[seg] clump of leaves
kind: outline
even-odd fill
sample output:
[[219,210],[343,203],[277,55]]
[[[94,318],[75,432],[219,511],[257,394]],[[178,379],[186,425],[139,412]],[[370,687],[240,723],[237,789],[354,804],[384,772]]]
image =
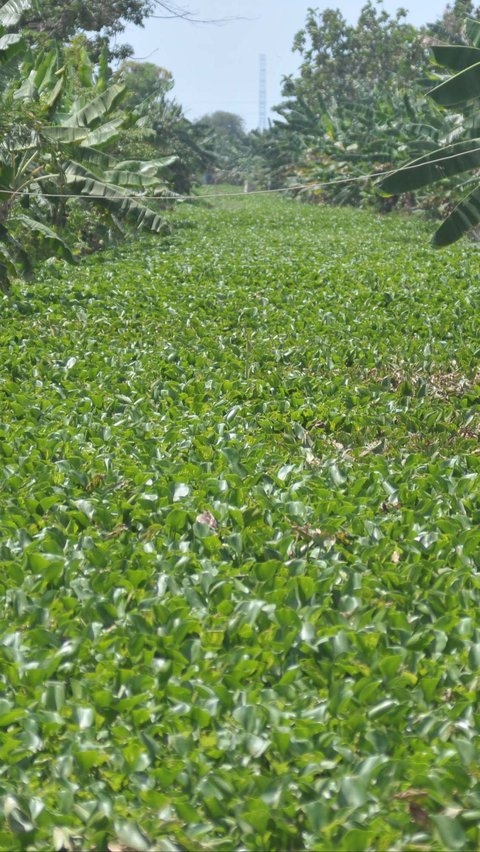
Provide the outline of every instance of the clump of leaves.
[[465,34],[471,44],[441,44],[432,46],[433,56],[438,66],[444,72],[437,75],[437,84],[427,93],[441,107],[454,109],[457,115],[457,128],[442,140],[442,146],[408,163],[383,181],[383,189],[388,193],[410,192],[446,178],[452,178],[470,172],[472,176],[459,184],[459,188],[468,185],[468,194],[452,209],[433,237],[434,244],[439,247],[451,245],[480,224],[480,189],[478,185],[478,168],[480,161],[480,152],[478,130],[478,85],[480,78],[480,21],[466,19],[465,24]]

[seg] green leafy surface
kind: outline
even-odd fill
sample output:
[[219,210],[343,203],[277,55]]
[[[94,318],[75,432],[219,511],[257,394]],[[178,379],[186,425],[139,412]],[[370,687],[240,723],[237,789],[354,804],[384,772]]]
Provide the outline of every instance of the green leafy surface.
[[327,850],[479,849],[478,713],[480,566],[479,253],[468,245],[438,253],[426,245],[427,226],[416,220],[386,219],[362,212],[301,207],[288,200],[242,198],[207,208],[179,210],[173,242],[148,237],[70,269],[58,260],[47,266],[33,289],[18,285],[2,303],[0,335],[0,583],[3,601],[0,634],[0,849]]

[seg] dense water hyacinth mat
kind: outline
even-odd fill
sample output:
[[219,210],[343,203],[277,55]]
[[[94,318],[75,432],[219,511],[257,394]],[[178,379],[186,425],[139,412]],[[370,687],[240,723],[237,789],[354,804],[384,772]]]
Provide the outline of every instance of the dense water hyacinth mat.
[[0,848],[4,850],[477,850],[480,846],[480,772],[479,768],[480,584],[480,256],[472,243],[436,253],[429,245],[430,226],[414,218],[301,206],[283,198],[219,201],[209,208],[183,207],[169,241],[144,239],[84,261],[77,269],[54,265],[34,285],[18,285],[1,303],[0,352],[0,583],[3,602],[0,635]]

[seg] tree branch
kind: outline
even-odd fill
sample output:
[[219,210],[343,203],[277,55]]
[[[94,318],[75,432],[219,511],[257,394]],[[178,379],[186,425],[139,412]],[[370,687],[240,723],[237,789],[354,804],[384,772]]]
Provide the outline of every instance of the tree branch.
[[197,17],[197,13],[166,0],[154,0],[155,7],[164,10],[166,14],[151,14],[147,17],[151,18],[167,20],[176,18],[188,21],[191,23],[214,24],[223,24],[238,20],[248,20],[248,18],[236,16],[231,16],[220,18],[203,18]]

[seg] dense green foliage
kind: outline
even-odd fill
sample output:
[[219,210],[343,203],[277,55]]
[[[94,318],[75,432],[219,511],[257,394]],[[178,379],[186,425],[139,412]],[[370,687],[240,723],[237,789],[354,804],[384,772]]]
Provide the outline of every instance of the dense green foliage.
[[[426,32],[368,1],[354,26],[333,10],[311,11],[293,46],[302,57],[298,75],[286,79],[279,121],[265,133],[246,132],[240,116],[220,111],[191,124],[171,96],[171,73],[151,63],[110,63],[117,52],[111,36],[154,13],[189,14],[169,0],[113,0],[61,3],[56,0],[10,0],[0,7],[0,289],[0,588],[4,603],[0,616],[0,850],[203,852],[209,850],[393,850],[477,850],[480,846],[478,701],[480,569],[480,415],[478,254],[472,246],[434,254],[421,219],[304,207],[290,199],[241,197],[171,210],[171,201],[202,180],[261,186],[303,185],[304,194],[333,203],[395,207],[399,195],[381,196],[373,181],[350,180],[418,158],[383,184],[390,193],[406,192],[407,207],[449,207],[458,173],[478,183],[478,94],[480,82],[480,22],[460,22],[475,11],[471,0],[459,0]],[[480,221],[480,192],[477,187],[438,230],[437,244],[448,244]],[[102,248],[135,227],[154,233],[69,268],[87,247]],[[21,282],[47,256],[33,289]]]
[[[159,210],[150,200],[173,195],[171,189],[184,188],[186,179],[180,170],[185,167],[178,155],[171,156],[172,134],[157,145],[157,129],[153,116],[150,125],[140,109],[122,110],[122,101],[133,95],[121,78],[130,76],[123,70],[113,80],[106,47],[97,62],[93,62],[84,39],[73,40],[68,46],[52,41],[42,50],[30,50],[24,31],[10,33],[6,30],[18,23],[22,8],[29,5],[29,0],[22,0],[21,8],[11,0],[0,8],[0,76],[5,84],[0,94],[2,111],[7,120],[0,128],[0,287],[6,290],[11,279],[19,274],[30,275],[35,261],[46,254],[73,259],[71,248],[78,248],[79,236],[70,228],[71,246],[66,244],[63,231],[68,233],[71,215],[84,236],[86,228],[80,228],[83,196],[89,200],[87,219],[93,227],[96,248],[113,232],[123,233],[122,219],[158,234],[164,226]],[[154,136],[147,150],[137,143]],[[101,217],[90,218],[95,206],[102,211]],[[181,114],[169,126],[183,126]]]
[[[276,109],[280,117],[267,132],[246,132],[241,117],[229,112],[217,112],[191,123],[171,95],[173,80],[168,70],[153,64],[128,61],[113,68],[111,38],[129,22],[139,22],[163,9],[172,14],[189,15],[182,8],[160,0],[124,0],[62,5],[53,0],[9,0],[0,9],[0,102],[5,120],[0,129],[0,285],[5,291],[16,274],[31,276],[36,261],[49,255],[67,258],[113,243],[125,234],[124,221],[159,232],[163,227],[160,204],[151,199],[188,195],[199,182],[241,184],[248,188],[296,187],[304,197],[335,204],[372,205],[385,212],[400,204],[439,213],[452,213],[456,172],[475,167],[479,155],[464,156],[479,130],[473,101],[478,87],[476,24],[470,20],[468,32],[459,21],[475,11],[471,0],[458,0],[429,30],[418,30],[405,22],[404,10],[390,16],[379,3],[366,2],[355,24],[349,24],[336,9],[309,10],[304,28],[294,38],[293,47],[302,57],[298,74],[284,79],[284,100]],[[438,243],[451,241],[479,222],[480,209],[475,192],[451,216],[439,233]],[[413,183],[407,168],[379,189],[378,177],[416,156]],[[440,150],[453,155],[442,170],[427,166]],[[443,107],[458,104],[461,85],[467,106],[451,115]],[[438,76],[441,65],[460,72],[451,82]],[[438,81],[429,101],[425,96],[426,79]],[[435,75],[428,60],[430,46],[437,63]],[[442,33],[447,45],[436,44]],[[432,176],[440,183],[430,190]],[[418,170],[418,158],[427,165]],[[469,35],[474,47],[465,45]]]
[[232,185],[241,184],[247,181],[252,183],[260,176],[258,172],[258,160],[262,169],[263,163],[263,158],[256,157],[256,152],[254,146],[254,134],[246,132],[243,119],[238,114],[222,111],[217,111],[211,114],[206,115],[195,123],[196,128],[198,133],[202,134],[206,148],[210,151],[211,159],[207,166],[206,175],[207,183],[227,183]]
[[439,66],[449,72],[454,72],[452,76],[442,76],[428,94],[434,101],[443,107],[454,109],[457,114],[457,128],[448,138],[448,144],[408,164],[385,180],[383,187],[388,192],[412,191],[442,179],[473,171],[473,176],[463,183],[475,185],[469,188],[469,193],[450,214],[437,231],[434,237],[435,245],[442,246],[453,243],[480,223],[480,188],[478,176],[480,161],[480,124],[478,106],[480,95],[480,22],[467,18],[465,25],[466,35],[471,42],[466,45],[439,45],[432,48],[433,54]]
[[[419,82],[428,65],[428,52],[423,33],[405,22],[405,10],[400,10],[391,17],[379,3],[366,2],[356,23],[350,25],[337,9],[309,10],[305,26],[295,37],[292,47],[301,57],[299,72],[285,79],[283,88],[284,100],[276,109],[285,124],[285,128],[294,139],[289,169],[295,180],[309,185],[334,179],[354,177],[384,170],[405,158],[405,151],[412,144],[421,149],[428,146],[437,123],[435,110],[423,104]],[[372,196],[372,182],[365,181],[318,191],[319,198],[341,203],[359,203]]]
[[173,189],[178,193],[187,194],[191,192],[193,183],[207,170],[214,160],[214,154],[209,148],[206,138],[208,134],[203,127],[186,119],[181,106],[170,94],[174,84],[172,76],[168,71],[152,63],[128,61],[122,65],[117,74],[126,87],[127,95],[123,105],[132,111],[137,120],[136,128],[129,128],[120,138],[118,143],[119,153],[125,156],[139,157],[143,159],[171,155],[174,151],[176,160],[169,170]]
[[175,241],[144,236],[127,248],[90,258],[73,271],[58,262],[30,289],[19,283],[3,302],[0,335],[1,622],[0,637],[1,814],[0,849],[24,849],[249,850],[474,850],[479,848],[480,786],[478,778],[479,562],[479,322],[478,255],[472,246],[436,253],[426,244],[427,226],[408,218],[387,219],[362,211],[313,208],[278,199],[258,200],[243,195],[236,201],[176,213]]
[[[294,48],[302,58],[298,74],[284,79],[285,99],[276,109],[283,120],[270,135],[278,165],[283,165],[283,178],[304,186],[303,193],[320,200],[340,204],[373,204],[385,212],[400,204],[408,207],[425,208],[435,215],[451,213],[457,197],[455,179],[458,162],[448,160],[445,168],[429,169],[429,179],[419,179],[427,170],[403,172],[383,186],[391,196],[385,199],[378,187],[378,176],[416,158],[435,159],[441,150],[445,155],[456,154],[458,139],[474,141],[478,134],[477,109],[471,105],[479,92],[478,52],[468,46],[470,39],[474,44],[479,25],[464,16],[476,14],[471,0],[457,0],[438,21],[426,28],[417,29],[405,23],[404,9],[391,16],[378,4],[366,2],[355,25],[348,24],[337,9],[309,10],[305,26],[295,37]],[[476,196],[472,196],[451,217],[436,239],[437,244],[444,244],[460,236],[479,222]],[[442,80],[440,66],[463,73],[451,81]],[[455,114],[445,112],[445,106],[454,106]],[[442,183],[431,189],[432,177]],[[462,156],[470,144],[461,146]],[[473,156],[469,168],[477,167]],[[431,52],[436,64],[431,66]],[[279,161],[279,144],[283,154]]]
[[480,16],[480,6],[475,6],[473,0],[454,0],[454,3],[448,3],[443,13],[439,19],[428,26],[429,32],[437,42],[444,44],[466,44],[464,22],[467,17],[476,19]]

